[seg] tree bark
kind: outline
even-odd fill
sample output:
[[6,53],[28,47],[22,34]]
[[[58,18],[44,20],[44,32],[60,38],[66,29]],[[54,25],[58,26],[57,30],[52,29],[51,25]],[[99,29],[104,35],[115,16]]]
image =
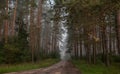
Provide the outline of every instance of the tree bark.
[[120,9],[117,13],[117,21],[116,30],[117,42],[118,53],[120,54]]
[[34,20],[33,22],[34,18],[34,13],[32,5],[30,8],[30,34],[29,35],[30,39],[30,43],[31,53],[31,57],[33,58],[31,58],[33,63],[34,63],[35,55],[34,40]]
[[8,43],[8,8],[9,0],[6,0],[6,17],[7,17],[5,21],[4,31],[4,35],[5,43]]
[[104,56],[104,60],[107,66],[109,66],[110,63],[109,58],[109,54],[107,46],[107,38],[106,33],[107,35],[106,31],[106,27],[107,26],[103,27],[103,33],[102,31],[103,37],[103,39],[102,37],[103,41],[103,45],[104,51],[103,49],[104,54],[103,58]]
[[17,8],[18,0],[16,0],[15,5],[13,18],[12,25],[12,36],[14,36],[15,32],[15,24],[16,16]]

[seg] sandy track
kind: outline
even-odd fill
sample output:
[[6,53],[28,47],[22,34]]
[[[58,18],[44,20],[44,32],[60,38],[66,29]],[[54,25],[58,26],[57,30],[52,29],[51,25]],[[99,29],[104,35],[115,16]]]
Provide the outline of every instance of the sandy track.
[[20,72],[16,72],[6,73],[4,74],[81,74],[81,72],[70,62],[66,61],[62,61],[52,66],[45,68],[37,69]]

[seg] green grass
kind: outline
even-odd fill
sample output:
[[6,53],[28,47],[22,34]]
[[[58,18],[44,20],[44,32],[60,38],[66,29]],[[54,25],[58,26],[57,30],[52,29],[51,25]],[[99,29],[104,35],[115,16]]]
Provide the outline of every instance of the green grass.
[[103,64],[99,64],[93,65],[94,64],[90,65],[86,64],[85,61],[76,60],[78,61],[74,60],[73,62],[76,66],[82,73],[83,74],[120,74],[120,63],[114,64],[110,65],[112,66],[107,67]]
[[[100,63],[102,64],[90,65],[86,64],[85,61],[77,60],[73,60],[73,64],[75,64],[78,69],[81,69],[79,70],[83,73],[81,74],[120,74],[120,63],[115,63],[108,67],[107,68],[104,64]],[[33,64],[34,63],[28,63],[13,65],[4,65],[0,66],[0,74],[11,72],[22,71],[34,69],[37,69],[47,67],[53,65],[53,64],[58,62],[60,60],[54,59],[49,59],[45,60],[42,60],[41,62]]]
[[50,66],[59,61],[56,59],[46,59],[48,60],[43,60],[40,62],[32,64],[34,63],[27,63],[14,65],[1,65],[0,68],[0,74],[11,72],[15,72],[28,70],[41,68]]

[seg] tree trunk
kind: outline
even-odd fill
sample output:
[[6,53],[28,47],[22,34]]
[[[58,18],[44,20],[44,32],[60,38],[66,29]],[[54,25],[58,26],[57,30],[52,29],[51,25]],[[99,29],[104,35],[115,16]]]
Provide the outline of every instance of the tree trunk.
[[120,9],[117,13],[117,21],[116,30],[117,42],[118,53],[120,54]]
[[16,16],[17,8],[18,0],[16,0],[15,5],[13,18],[12,25],[12,36],[14,36],[15,32],[15,24]]
[[97,43],[95,39],[96,35],[96,27],[94,27],[93,32],[93,37],[94,35],[93,40],[93,64],[96,64],[96,47]]
[[6,0],[6,17],[7,17],[5,21],[4,31],[4,35],[5,43],[8,43],[8,8],[9,0]]
[[103,58],[104,56],[104,60],[107,66],[109,66],[110,63],[109,58],[109,54],[107,46],[107,38],[106,33],[107,35],[106,31],[106,27],[103,27],[103,34],[102,32],[103,36],[102,40],[103,38],[103,42],[104,52],[103,50],[104,54]]
[[34,62],[35,53],[34,55],[35,52],[34,43],[34,24],[33,26],[34,22],[33,19],[34,21],[34,13],[32,5],[30,8],[30,37],[29,35],[30,39],[30,42],[31,54],[33,64]]
[[96,64],[96,43],[93,43],[93,64]]
[[[37,36],[38,42],[37,40],[38,44],[37,42],[38,48],[37,53],[38,55],[39,53],[40,48],[41,50],[41,27],[42,29],[41,25],[42,15],[42,0],[39,0],[38,6],[38,10],[37,17],[38,15],[37,20],[37,22],[38,26],[37,24],[38,32],[38,36],[37,34],[38,38]],[[40,58],[39,55],[37,56],[37,60],[41,59]]]
[[111,35],[112,31],[111,30],[112,26],[110,24],[110,29],[109,33],[110,31],[109,36],[109,45],[110,55],[112,52],[112,36],[111,38],[112,34]]

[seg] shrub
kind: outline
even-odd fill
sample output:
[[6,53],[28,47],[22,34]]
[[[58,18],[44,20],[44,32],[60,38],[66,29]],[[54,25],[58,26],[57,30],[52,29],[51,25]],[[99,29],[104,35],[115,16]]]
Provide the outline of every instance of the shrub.
[[5,44],[4,47],[4,58],[5,58],[4,62],[6,63],[10,63],[19,62],[20,60],[20,56],[21,52],[20,52],[19,48],[18,48],[11,44]]
[[111,58],[111,62],[114,62],[119,63],[120,61],[120,56],[118,55],[112,55]]

